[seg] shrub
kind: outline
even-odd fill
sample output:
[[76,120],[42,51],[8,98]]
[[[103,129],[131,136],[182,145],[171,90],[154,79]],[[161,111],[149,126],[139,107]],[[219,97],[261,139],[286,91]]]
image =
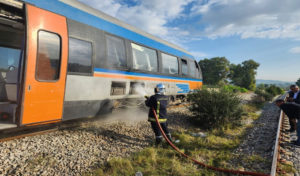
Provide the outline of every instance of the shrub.
[[274,85],[271,85],[265,89],[266,91],[267,92],[274,96],[281,94],[285,93],[284,92],[284,90],[283,89],[279,87]]
[[272,100],[274,96],[279,95],[284,93],[284,90],[281,88],[277,86],[273,85],[261,85],[263,86],[258,86],[258,87],[255,91],[255,93],[259,96],[258,98],[259,100],[259,97],[262,98],[262,101],[270,101]]
[[209,129],[223,127],[230,124],[239,124],[242,114],[242,108],[240,104],[241,100],[237,95],[226,89],[218,89],[220,90],[213,89],[207,90],[209,89],[201,89],[203,90],[198,90],[188,95],[188,99],[191,103],[190,110],[194,114],[196,119],[202,127],[209,128]]
[[263,99],[261,100],[263,101],[271,101],[273,97],[273,95],[267,92],[263,89],[256,89],[255,91],[255,95],[256,94]]
[[224,88],[224,89],[229,91],[232,92],[236,93],[237,92],[245,93],[249,91],[245,88],[240,87],[238,86],[230,85],[226,85],[222,87]]
[[240,92],[243,93],[249,92],[248,91],[248,89],[244,88],[241,88]]
[[257,108],[261,109],[261,107],[262,109],[266,101],[265,98],[259,95],[256,95],[256,96],[252,98],[251,103],[253,105]]

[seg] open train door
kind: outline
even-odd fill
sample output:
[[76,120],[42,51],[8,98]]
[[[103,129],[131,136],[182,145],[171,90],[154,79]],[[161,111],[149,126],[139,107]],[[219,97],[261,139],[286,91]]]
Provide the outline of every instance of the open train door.
[[21,117],[21,125],[27,125],[39,123],[48,123],[60,121],[62,117],[65,86],[68,51],[68,43],[66,18],[51,12],[26,4],[27,22],[27,44],[26,57],[24,90]]

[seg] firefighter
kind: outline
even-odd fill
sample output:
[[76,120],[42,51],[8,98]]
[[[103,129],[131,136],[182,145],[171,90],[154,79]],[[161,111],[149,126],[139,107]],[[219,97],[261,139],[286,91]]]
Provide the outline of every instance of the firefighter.
[[145,97],[147,98],[146,102],[145,100],[146,106],[150,107],[148,116],[148,120],[151,124],[151,126],[155,134],[156,138],[156,145],[160,144],[162,141],[163,136],[162,135],[159,128],[158,123],[157,125],[153,111],[154,108],[161,126],[164,132],[167,136],[170,141],[171,141],[171,135],[168,129],[167,124],[167,107],[169,99],[165,94],[165,87],[164,85],[160,83],[161,84],[157,84],[154,90],[155,91],[155,95],[153,95],[149,98]]

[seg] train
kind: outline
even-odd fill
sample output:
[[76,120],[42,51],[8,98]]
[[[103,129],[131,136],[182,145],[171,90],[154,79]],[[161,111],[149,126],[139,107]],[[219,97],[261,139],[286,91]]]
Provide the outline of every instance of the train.
[[184,49],[152,35],[84,4],[75,0],[0,0],[0,126],[0,130],[47,124],[88,117],[94,117],[106,112],[116,101],[141,98],[145,94],[149,95],[154,93],[153,90],[156,84],[163,83],[166,87],[166,94],[173,99],[184,96],[190,92],[202,86],[202,75],[200,67],[193,56]]

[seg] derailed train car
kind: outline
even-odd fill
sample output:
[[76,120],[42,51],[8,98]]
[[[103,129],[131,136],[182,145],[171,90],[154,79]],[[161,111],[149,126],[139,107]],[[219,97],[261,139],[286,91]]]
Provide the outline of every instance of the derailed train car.
[[166,94],[174,98],[183,96],[194,89],[201,87],[202,83],[202,77],[200,67],[191,55],[183,49],[135,28],[114,18],[74,0],[26,0],[22,1],[12,0],[0,0],[0,126],[0,130],[12,128],[58,122],[73,119],[96,116],[104,112],[112,101],[126,99],[142,98],[139,90],[145,91],[145,94],[152,94],[156,83],[162,83],[166,85],[167,90]]

